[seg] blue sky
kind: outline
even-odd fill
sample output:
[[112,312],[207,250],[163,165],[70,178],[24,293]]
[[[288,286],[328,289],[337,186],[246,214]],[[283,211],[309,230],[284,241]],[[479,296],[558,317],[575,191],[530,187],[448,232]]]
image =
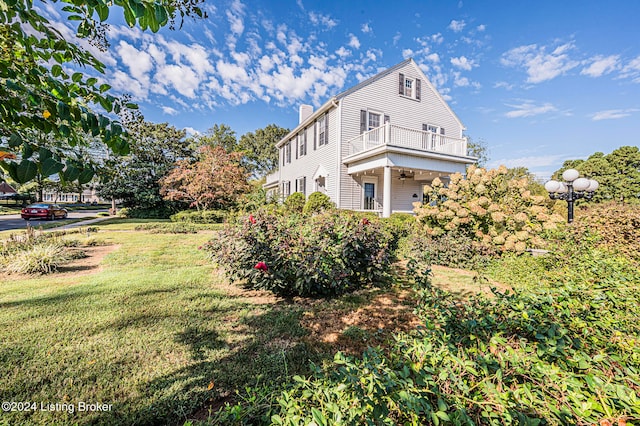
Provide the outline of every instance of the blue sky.
[[158,34],[128,28],[116,15],[108,32],[111,46],[107,53],[96,53],[109,69],[102,79],[113,86],[115,93],[129,93],[140,106],[146,120],[202,132],[216,124],[228,124],[239,136],[272,123],[292,129],[296,125],[301,102],[319,106],[330,97],[407,58],[412,56],[467,127],[466,134],[474,140],[483,140],[489,148],[490,165],[525,166],[542,178],[550,176],[566,159],[585,158],[597,150],[607,153],[620,146],[640,144],[640,1],[547,0],[527,1],[310,1],[224,0],[204,3],[210,18],[198,21],[187,19],[180,31],[161,30]]

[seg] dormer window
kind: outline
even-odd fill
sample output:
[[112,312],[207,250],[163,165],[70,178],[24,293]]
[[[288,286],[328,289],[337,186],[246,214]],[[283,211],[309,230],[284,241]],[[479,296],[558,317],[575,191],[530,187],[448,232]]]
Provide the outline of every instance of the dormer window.
[[417,78],[412,78],[400,73],[399,76],[399,94],[402,96],[417,100],[421,100],[421,80]]

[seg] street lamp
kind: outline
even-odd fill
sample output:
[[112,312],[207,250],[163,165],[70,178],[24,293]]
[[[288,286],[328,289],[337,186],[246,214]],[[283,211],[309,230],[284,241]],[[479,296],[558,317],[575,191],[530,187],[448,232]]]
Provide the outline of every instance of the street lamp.
[[573,222],[574,210],[574,201],[581,198],[592,199],[595,190],[599,187],[599,183],[592,179],[581,178],[578,171],[574,169],[569,169],[563,172],[562,176],[565,182],[560,182],[555,180],[551,180],[545,183],[545,188],[549,193],[550,199],[561,199],[567,201],[568,211],[568,223]]

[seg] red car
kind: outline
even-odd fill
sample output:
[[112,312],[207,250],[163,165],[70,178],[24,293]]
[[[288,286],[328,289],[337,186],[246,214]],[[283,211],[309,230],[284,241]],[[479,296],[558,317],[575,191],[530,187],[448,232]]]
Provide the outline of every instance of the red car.
[[24,220],[37,219],[46,219],[53,220],[59,218],[67,218],[68,212],[65,208],[63,208],[56,204],[42,203],[38,203],[36,204],[32,204],[25,207],[21,210],[21,216]]

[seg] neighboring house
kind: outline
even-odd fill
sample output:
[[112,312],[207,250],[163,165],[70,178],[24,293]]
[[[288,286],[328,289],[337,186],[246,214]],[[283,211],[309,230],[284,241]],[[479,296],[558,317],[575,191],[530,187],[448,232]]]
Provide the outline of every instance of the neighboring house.
[[317,190],[328,195],[338,208],[376,212],[386,218],[393,212],[413,212],[413,202],[423,201],[423,188],[437,177],[447,180],[449,175],[456,172],[464,173],[467,165],[476,161],[467,155],[467,142],[463,134],[465,127],[425,76],[413,59],[409,59],[332,98],[315,111],[308,104],[300,107],[300,124],[276,144],[279,151],[279,169],[267,177],[265,187],[270,195],[279,194],[283,199],[295,191],[307,195]]
[[16,191],[12,186],[5,182],[0,182],[0,196],[11,196],[17,193],[16,192]]
[[66,192],[44,191],[43,194],[43,202],[62,203],[109,203],[111,202],[98,196],[97,190],[94,188],[85,188],[80,195],[78,192]]

